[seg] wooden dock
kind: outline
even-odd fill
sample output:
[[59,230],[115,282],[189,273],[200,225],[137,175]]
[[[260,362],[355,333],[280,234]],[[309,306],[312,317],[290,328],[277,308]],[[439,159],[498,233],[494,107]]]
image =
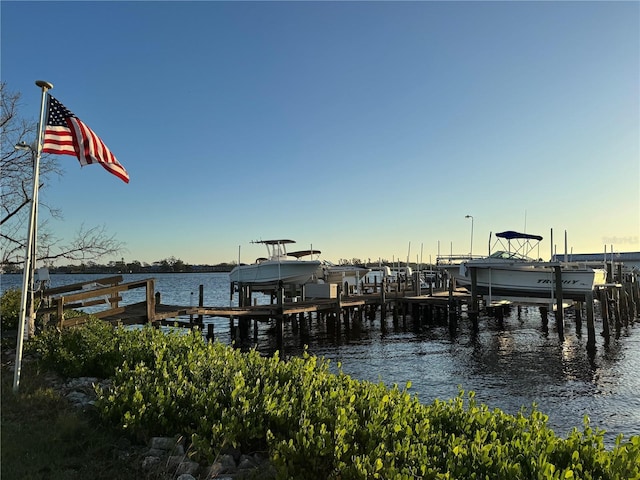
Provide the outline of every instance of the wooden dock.
[[[379,312],[383,320],[390,312],[395,322],[401,317],[404,322],[407,316],[419,321],[437,316],[448,319],[450,329],[455,329],[463,307],[474,324],[481,309],[502,316],[503,309],[515,303],[526,304],[528,299],[510,299],[489,303],[485,299],[449,285],[448,290],[431,288],[426,294],[405,288],[391,291],[380,284],[366,290],[374,293],[344,295],[339,288],[335,298],[285,297],[284,289],[274,291],[271,297],[273,303],[251,305],[251,295],[238,288],[240,306],[205,306],[201,285],[198,306],[165,305],[161,303],[160,293],[155,291],[155,280],[151,278],[122,284],[122,275],[40,291],[41,303],[38,313],[61,328],[83,324],[91,315],[116,325],[175,325],[187,328],[201,328],[211,339],[214,335],[212,322],[205,322],[205,317],[220,317],[229,319],[232,332],[238,331],[246,335],[252,321],[256,339],[259,323],[276,321],[278,335],[282,335],[283,323],[303,318],[308,315],[316,315],[318,319],[330,319],[338,322],[338,326],[355,318],[372,318]],[[615,319],[617,328],[630,319],[635,321],[640,294],[638,283],[630,285],[612,284],[596,292],[597,300],[602,304],[603,333],[608,334],[608,319]],[[568,306],[576,308],[576,317],[581,321],[582,308],[586,308],[589,342],[595,344],[593,296],[575,304],[558,303],[556,314],[558,330],[562,341],[564,320],[561,312]],[[121,306],[123,291],[145,288],[145,301]],[[69,310],[80,310],[84,307],[105,305],[104,310],[79,316],[68,316],[64,313]]]

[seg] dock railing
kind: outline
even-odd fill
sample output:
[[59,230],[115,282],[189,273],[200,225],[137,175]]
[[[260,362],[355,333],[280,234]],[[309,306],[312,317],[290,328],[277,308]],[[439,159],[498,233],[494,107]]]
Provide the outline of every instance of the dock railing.
[[[125,309],[119,304],[122,300],[121,292],[144,287],[146,291],[145,300],[147,321],[153,321],[155,317],[155,279],[148,279],[125,283],[121,283],[123,276],[116,276],[106,278],[87,281],[55,288],[46,289],[41,292],[42,304],[47,306],[38,309],[37,315],[48,315],[55,314],[57,326],[61,328],[85,323],[90,316],[101,318],[117,315],[123,313]],[[65,318],[65,311],[80,309],[84,307],[92,307],[101,305],[109,305],[106,309],[69,318]]]

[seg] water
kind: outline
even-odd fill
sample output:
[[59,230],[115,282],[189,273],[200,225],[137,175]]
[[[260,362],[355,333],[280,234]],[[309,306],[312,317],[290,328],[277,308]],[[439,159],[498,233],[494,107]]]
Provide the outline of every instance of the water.
[[[640,323],[622,329],[616,339],[612,337],[607,345],[598,335],[596,352],[588,353],[586,346],[587,339],[586,324],[578,331],[571,312],[565,318],[565,340],[560,343],[552,317],[545,329],[539,310],[534,307],[513,308],[501,323],[494,317],[480,317],[477,332],[463,314],[455,334],[451,334],[447,325],[433,323],[416,328],[409,316],[405,326],[401,318],[396,326],[390,318],[351,322],[350,328],[337,330],[313,317],[306,329],[293,329],[291,323],[285,322],[283,355],[298,355],[307,345],[309,353],[329,359],[334,370],[340,362],[343,371],[354,378],[403,386],[412,381],[411,392],[426,404],[437,398],[444,400],[457,396],[459,389],[474,391],[479,401],[512,414],[535,403],[541,411],[549,416],[549,424],[557,434],[564,436],[575,427],[581,429],[584,415],[589,415],[591,426],[606,430],[605,443],[611,447],[617,434],[640,435]],[[204,285],[204,305],[209,306],[230,306],[228,275],[218,273],[155,275],[156,288],[162,295],[162,304],[197,305],[200,285]],[[276,347],[273,324],[260,324],[257,347],[264,354],[272,353]],[[108,275],[51,275],[51,287],[102,278]],[[204,320],[213,323],[217,340],[227,344],[231,339],[228,318],[210,318]],[[3,275],[0,279],[1,290],[21,286],[22,277],[18,275]],[[144,289],[123,292],[123,304],[144,301]],[[146,279],[149,275],[124,275],[124,282]],[[268,303],[268,298],[260,297],[258,303]],[[598,318],[595,329],[602,329]]]

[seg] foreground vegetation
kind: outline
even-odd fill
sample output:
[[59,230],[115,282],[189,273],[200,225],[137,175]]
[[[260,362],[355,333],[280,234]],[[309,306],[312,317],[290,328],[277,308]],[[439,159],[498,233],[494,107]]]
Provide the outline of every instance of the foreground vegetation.
[[145,477],[140,467],[141,460],[136,451],[117,428],[106,425],[96,428],[100,421],[95,412],[83,412],[76,409],[51,386],[52,375],[31,361],[23,364],[19,395],[12,392],[13,372],[7,365],[7,349],[3,348],[3,356],[1,382],[1,444],[0,475],[2,479],[39,480],[82,480],[86,479],[105,480],[128,480]]
[[331,373],[328,362],[309,355],[284,361],[277,356],[266,358],[255,352],[245,353],[217,343],[207,344],[200,334],[168,334],[150,328],[134,331],[111,327],[98,321],[63,332],[46,331],[28,345],[43,363],[63,375],[113,377],[110,388],[98,391],[98,408],[102,421],[141,441],[152,436],[187,435],[192,443],[189,453],[195,461],[210,462],[218,454],[233,446],[246,452],[267,451],[280,478],[332,478],[535,479],[544,478],[625,479],[640,478],[640,436],[625,440],[620,436],[611,451],[603,446],[603,432],[591,430],[586,419],[583,430],[576,429],[566,438],[559,438],[546,425],[547,417],[535,409],[512,416],[476,403],[473,393],[426,405],[410,394],[410,385],[400,388],[354,380],[342,373]]
[[[534,407],[513,416],[477,403],[472,393],[426,405],[410,394],[410,384],[402,388],[355,380],[342,373],[331,373],[328,361],[307,355],[285,361],[276,356],[265,358],[254,351],[245,353],[221,344],[205,342],[199,333],[166,333],[157,329],[127,330],[94,319],[87,324],[60,332],[46,329],[27,343],[28,357],[39,361],[25,363],[20,395],[11,393],[11,378],[3,360],[2,391],[2,474],[7,478],[136,478],[141,473],[134,457],[125,462],[116,451],[124,436],[140,444],[152,437],[182,435],[190,439],[189,456],[203,463],[210,463],[219,454],[236,448],[246,453],[260,451],[269,456],[279,478],[334,479],[384,478],[481,479],[640,479],[640,437],[618,438],[612,450],[604,447],[602,431],[590,429],[588,421],[565,438],[557,437],[547,425],[547,417]],[[97,389],[97,410],[88,416],[73,410],[43,379],[49,369],[64,377],[92,376],[111,379],[109,388]],[[15,324],[17,291],[10,291],[1,298],[3,332]]]

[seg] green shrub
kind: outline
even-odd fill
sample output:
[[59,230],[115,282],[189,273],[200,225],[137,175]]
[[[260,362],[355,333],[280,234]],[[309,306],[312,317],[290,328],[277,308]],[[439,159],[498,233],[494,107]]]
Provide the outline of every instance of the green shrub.
[[[473,393],[426,405],[410,394],[410,383],[404,388],[354,380],[342,373],[330,373],[329,362],[306,354],[283,362],[278,355],[264,358],[255,351],[245,353],[218,343],[206,343],[199,332],[185,335],[146,328],[139,331],[104,328],[90,322],[85,333],[72,330],[39,345],[42,357],[65,371],[73,370],[70,365],[83,361],[102,366],[103,373],[114,372],[111,387],[98,391],[97,407],[104,419],[139,437],[185,434],[191,437],[193,458],[210,461],[231,445],[245,451],[268,451],[279,478],[334,479],[392,478],[401,479],[640,479],[640,437],[620,438],[610,452],[603,446],[603,432],[591,429],[586,418],[582,431],[576,429],[565,439],[556,436],[547,425],[547,417],[535,408],[512,415],[477,404]],[[55,349],[61,351],[65,361],[55,360]],[[81,352],[89,347],[94,353]]]
[[0,298],[0,311],[1,327],[3,331],[10,330],[17,330],[20,311],[21,295],[21,290],[17,289],[10,289],[5,291]]
[[148,363],[152,360],[149,344],[153,342],[154,336],[163,337],[162,332],[150,328],[139,331],[130,330],[123,328],[115,328],[108,323],[91,316],[85,324],[66,328],[61,331],[55,328],[48,328],[36,336],[27,343],[27,349],[40,357],[44,365],[67,377],[92,376],[107,378],[113,376],[118,368],[126,361],[133,364],[142,361]]

